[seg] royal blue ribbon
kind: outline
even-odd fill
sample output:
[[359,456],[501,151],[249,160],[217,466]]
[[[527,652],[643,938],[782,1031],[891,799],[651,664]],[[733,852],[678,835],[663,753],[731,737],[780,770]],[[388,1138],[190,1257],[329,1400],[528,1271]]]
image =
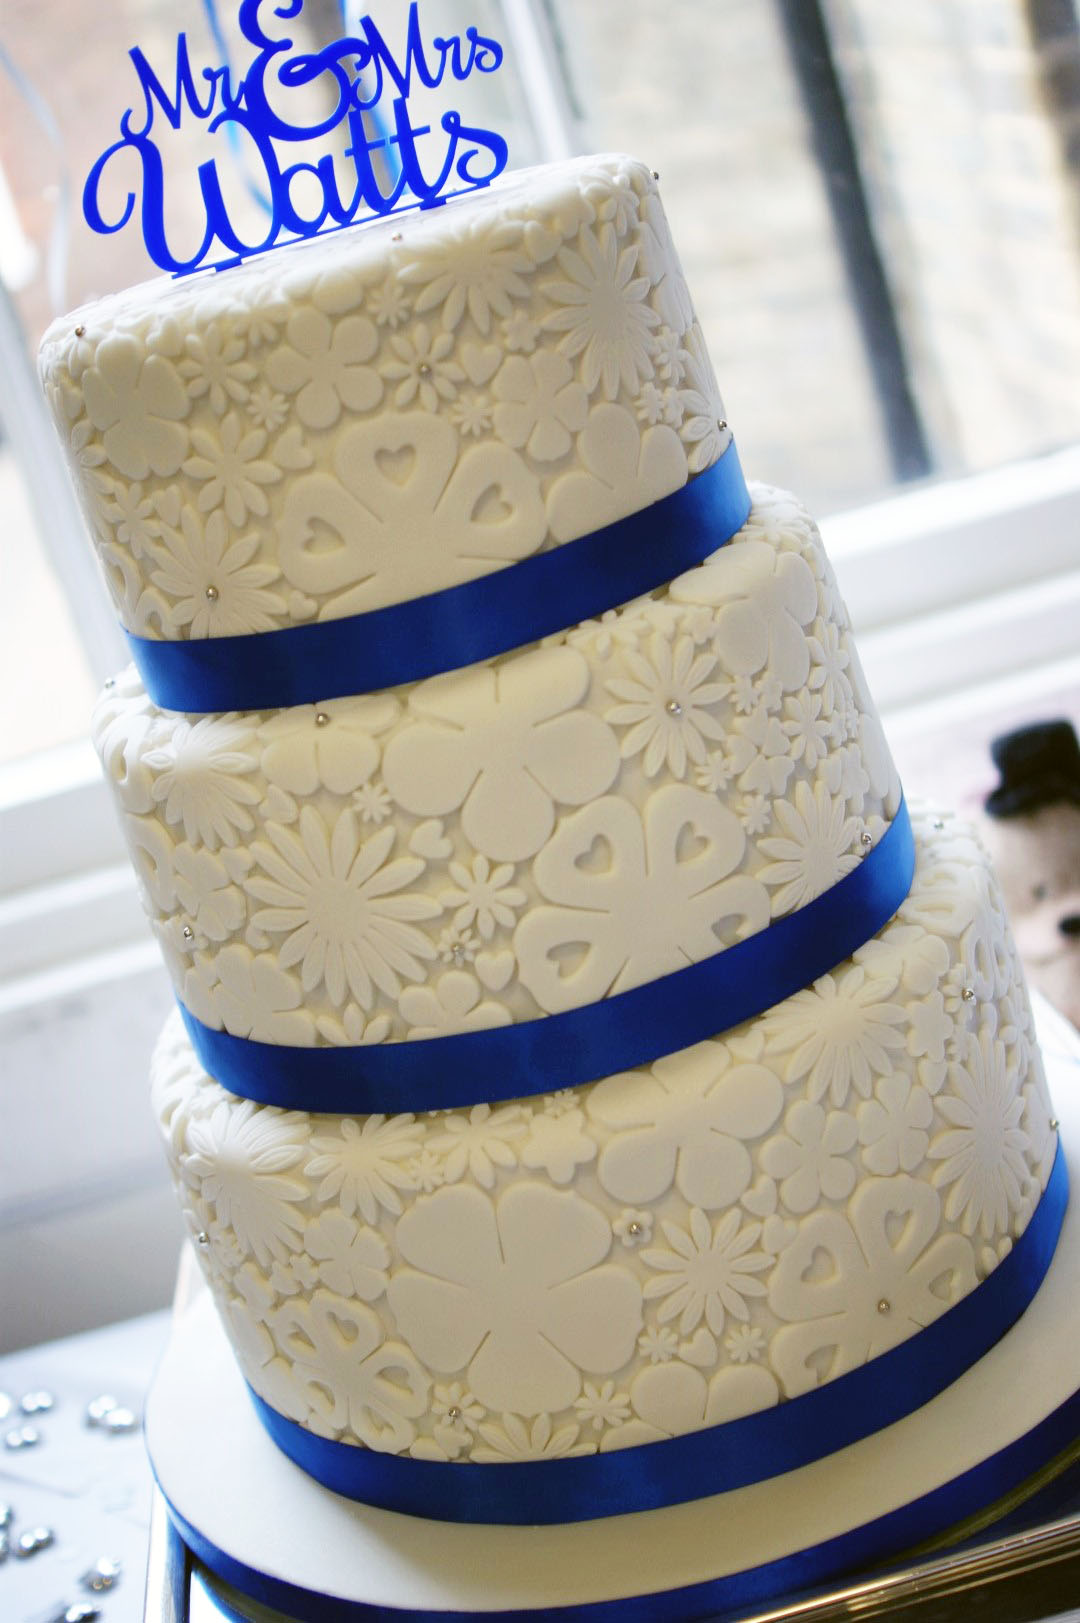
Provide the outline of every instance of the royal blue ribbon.
[[674,493],[606,527],[472,581],[400,603],[343,618],[256,634],[176,641],[149,640],[126,631],[131,653],[151,700],[162,708],[190,712],[265,710],[323,701],[413,682],[507,652],[602,613],[661,586],[711,555],[743,526],[750,512],[750,500],[733,442],[717,462]]
[[927,1403],[988,1352],[1030,1304],[1053,1258],[1068,1199],[1068,1173],[1060,1145],[1047,1187],[1024,1233],[996,1269],[978,1286],[923,1330],[859,1368],[772,1408],[668,1440],[583,1457],[503,1465],[445,1464],[383,1453],[317,1436],[251,1394],[260,1420],[275,1443],[309,1475],[340,1494],[384,1509],[441,1521],[515,1525],[565,1523],[655,1509],[741,1488],[804,1466],[888,1426]]
[[210,1028],[181,1004],[181,1012],[195,1051],[206,1071],[232,1093],[269,1105],[340,1114],[434,1110],[521,1097],[578,1085],[638,1066],[727,1030],[777,1004],[834,968],[883,928],[908,895],[914,870],[914,842],[906,805],[902,800],[891,825],[858,866],[824,894],[745,940],[654,981],[582,1007],[515,1024],[409,1042],[351,1047],[300,1047],[263,1043]]
[[[771,1415],[773,1430],[790,1426],[797,1415],[801,1432],[808,1402],[839,1390],[833,1424],[849,1432],[842,1443],[834,1435],[824,1453],[891,1423],[933,1397],[987,1350],[1020,1314],[1039,1288],[1056,1244],[1067,1199],[1067,1175],[1060,1149],[1047,1188],[1026,1230],[1009,1255],[982,1285],[917,1336],[867,1365],[777,1409],[703,1433],[587,1459],[494,1466],[446,1465],[376,1456],[416,1471],[424,1467],[445,1472],[455,1501],[476,1472],[496,1472],[497,1507],[519,1492],[518,1477],[548,1472],[553,1482],[570,1467],[622,1464],[635,1475],[638,1455],[682,1448],[697,1436],[724,1458],[717,1436]],[[483,1612],[486,1623],[668,1623],[757,1606],[899,1554],[1003,1498],[1061,1452],[1080,1431],[1080,1391],[1023,1436],[960,1475],[906,1505],[816,1545],[744,1571],[676,1589],[606,1601],[514,1611]],[[390,1608],[318,1593],[254,1569],[225,1552],[170,1504],[169,1517],[188,1549],[215,1575],[245,1595],[308,1623],[386,1623],[408,1617],[414,1623],[464,1623],[478,1614],[422,1608]],[[856,1377],[863,1428],[850,1435],[848,1403],[856,1400]],[[942,1379],[933,1378],[936,1359],[947,1361]],[[902,1394],[892,1386],[899,1373],[909,1383]],[[590,1509],[593,1516],[613,1513],[607,1504]],[[915,1350],[919,1351],[902,1370],[900,1356]],[[808,1423],[820,1427],[820,1413]]]

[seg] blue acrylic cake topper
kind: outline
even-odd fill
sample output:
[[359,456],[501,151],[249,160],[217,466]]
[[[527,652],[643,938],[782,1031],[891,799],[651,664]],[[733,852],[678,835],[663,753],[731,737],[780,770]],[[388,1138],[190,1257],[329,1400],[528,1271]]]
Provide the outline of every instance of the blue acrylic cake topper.
[[[453,108],[442,113],[440,127],[445,138],[437,173],[422,164],[418,143],[433,134],[431,126],[412,123],[408,101],[415,82],[435,90],[449,73],[454,81],[497,70],[504,58],[501,44],[469,25],[460,36],[434,37],[425,48],[416,0],[409,5],[403,61],[397,59],[370,16],[361,18],[357,31],[317,50],[298,49],[291,33],[268,33],[261,17],[287,24],[300,16],[305,0],[240,0],[238,28],[256,54],[240,80],[227,64],[195,72],[184,32],[177,36],[174,85],[169,90],[137,46],[129,52],[144,100],[141,114],[129,107],[120,120],[120,136],[96,161],[84,185],[83,209],[90,228],[106,234],[121,230],[136,212],[136,193],[129,190],[120,217],[105,219],[98,192],[105,171],[120,153],[133,152],[141,165],[141,223],[147,250],[160,268],[180,275],[211,266],[219,270],[286,242],[347,226],[359,218],[439,205],[449,197],[487,186],[507,166],[508,146],[498,133],[467,125]],[[258,189],[270,218],[261,240],[243,241],[228,213],[215,158],[199,164],[198,181],[206,222],[202,242],[189,258],[178,257],[166,238],[164,165],[153,133],[158,113],[175,132],[185,119],[200,122],[211,135],[224,128],[233,140],[246,136],[261,173]],[[351,195],[341,196],[337,158],[327,152],[316,161],[283,161],[280,150],[323,138],[340,129],[349,138],[343,156],[351,165]],[[290,123],[276,108],[289,91],[306,89],[319,81],[328,86],[334,105],[314,123]],[[320,206],[314,215],[301,213],[292,192],[299,176],[313,177],[320,191]],[[388,191],[381,187],[372,157],[388,147],[393,153]],[[390,118],[380,106],[388,92],[391,100]],[[376,124],[374,135],[364,115]]]

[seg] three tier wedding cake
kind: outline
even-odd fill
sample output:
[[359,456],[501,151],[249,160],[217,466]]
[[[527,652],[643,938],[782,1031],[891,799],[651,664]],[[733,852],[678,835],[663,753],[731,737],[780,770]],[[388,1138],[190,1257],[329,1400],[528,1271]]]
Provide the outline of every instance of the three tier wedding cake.
[[[794,1468],[922,1403],[999,1337],[1024,1304],[1017,1297],[973,1343],[951,1330],[1015,1260],[1045,1204],[1058,1144],[1025,990],[996,885],[975,835],[948,813],[906,808],[818,530],[794,497],[745,485],[652,171],[630,158],[605,155],[519,173],[427,213],[379,221],[210,275],[138,286],[53,324],[40,366],[98,555],[139,666],[107,685],[93,731],[179,1004],[152,1062],[153,1105],[201,1266],[264,1424],[308,1472],[363,1501],[454,1520],[560,1521],[669,1504]],[[935,1373],[893,1388],[897,1357],[939,1326]],[[554,1462],[564,1514],[542,1508]]]

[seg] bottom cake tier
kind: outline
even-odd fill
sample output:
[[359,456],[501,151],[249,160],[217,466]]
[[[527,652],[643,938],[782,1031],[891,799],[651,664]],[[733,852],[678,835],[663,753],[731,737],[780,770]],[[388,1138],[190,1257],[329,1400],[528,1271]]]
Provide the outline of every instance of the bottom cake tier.
[[945,813],[915,811],[916,879],[896,917],[849,960],[764,1015],[651,1065],[569,1091],[449,1112],[341,1117],[264,1107],[229,1094],[201,1070],[175,1017],[153,1059],[153,1096],[181,1201],[205,1275],[247,1383],[286,1432],[412,1460],[461,1466],[581,1459],[686,1436],[799,1400],[898,1348],[994,1279],[1043,1201],[1058,1142],[1026,992],[994,878],[972,830]]
[[[950,1529],[950,1542],[972,1537],[972,1517],[1013,1506],[1075,1448],[1080,1427],[1075,1347],[1080,1328],[1080,1208],[1070,1206],[1046,1279],[1020,1320],[954,1384],[906,1418],[840,1452],[768,1482],[657,1512],[549,1527],[468,1527],[428,1522],[350,1502],[313,1481],[276,1450],[256,1418],[231,1350],[205,1295],[181,1316],[147,1404],[146,1429],[151,1458],[175,1528],[224,1588],[213,1587],[224,1616],[301,1619],[303,1623],[381,1623],[391,1618],[427,1623],[542,1619],[570,1623],[682,1623],[732,1616],[802,1617],[799,1598],[841,1582],[859,1585],[853,1610],[879,1612],[886,1582],[856,1575]],[[1043,1007],[1039,1022],[1050,1078],[1062,1105],[1062,1137],[1074,1183],[1080,1176],[1075,1147],[1080,1141],[1080,1042],[1065,1022]],[[1000,1573],[1000,1553],[988,1565]]]

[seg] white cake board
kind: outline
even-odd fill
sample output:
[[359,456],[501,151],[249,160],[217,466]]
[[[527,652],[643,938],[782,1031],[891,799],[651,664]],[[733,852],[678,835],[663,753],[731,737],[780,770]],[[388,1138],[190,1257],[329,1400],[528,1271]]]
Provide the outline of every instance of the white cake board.
[[[1080,1390],[1080,1040],[1069,1024],[1042,1006],[1038,1025],[1073,1191],[1053,1264],[1036,1297],[1018,1322],[988,1354],[929,1404],[884,1430],[796,1471],[731,1492],[662,1510],[551,1527],[483,1526],[438,1523],[361,1506],[324,1489],[281,1454],[263,1431],[210,1301],[205,1293],[179,1320],[146,1406],[146,1437],[155,1473],[180,1530],[217,1575],[292,1614],[334,1619],[392,1612],[467,1616],[618,1604],[609,1616],[632,1618],[628,1597],[662,1596],[646,1616],[673,1620],[712,1614],[720,1605],[677,1592],[771,1565],[854,1533],[949,1485],[1035,1431]],[[852,1564],[842,1545],[830,1570],[819,1562],[802,1581],[816,1582]],[[875,1560],[911,1544],[910,1527],[897,1529],[891,1548],[878,1541]],[[1048,1439],[1042,1464],[1073,1440],[1073,1430]],[[935,1532],[977,1508],[966,1501],[953,1516],[941,1507]],[[770,1590],[765,1576],[747,1598],[763,1600]],[[322,1597],[335,1597],[341,1608],[328,1611]],[[785,1589],[801,1582],[787,1567]]]

